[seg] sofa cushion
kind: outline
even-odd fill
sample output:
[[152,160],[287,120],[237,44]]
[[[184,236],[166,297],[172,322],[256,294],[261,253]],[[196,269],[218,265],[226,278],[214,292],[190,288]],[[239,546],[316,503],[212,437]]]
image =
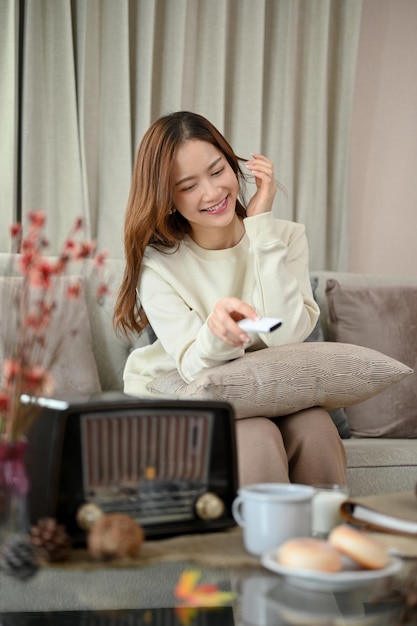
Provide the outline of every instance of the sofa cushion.
[[[335,409],[329,409],[328,411],[332,419],[338,430],[339,434],[342,439],[346,439],[351,437],[350,427],[349,426],[346,413],[344,408],[337,408]],[[313,330],[305,341],[309,342],[320,341],[324,341],[324,333],[322,325],[322,312]],[[311,287],[315,301],[318,303],[317,293],[319,282],[318,277],[313,275],[310,278]]]
[[[320,341],[324,341],[324,335],[323,330],[321,324],[321,315],[317,321],[315,326],[313,330],[310,334],[305,341],[311,342]],[[318,277],[312,276],[310,278],[310,282],[313,294],[314,299],[317,303],[317,296],[316,296],[318,285]]]
[[193,383],[186,384],[175,369],[167,373],[146,386],[152,392],[196,398],[219,399],[233,403],[237,418],[257,416],[272,417],[287,415],[312,406],[321,406],[327,409],[345,407],[369,398],[410,373],[410,369],[401,363],[376,351],[366,348],[347,344],[327,342],[306,342],[272,347],[247,353],[242,357],[228,363],[204,370]]
[[[84,290],[77,299],[68,299],[65,294],[69,284],[74,282],[74,278],[68,277],[60,277],[54,287],[54,300],[55,306],[46,335],[47,341],[45,348],[41,350],[42,364],[52,375],[54,387],[51,395],[89,393],[101,392],[101,388],[95,359],[92,347],[92,340],[87,305]],[[5,347],[8,355],[7,342],[13,334],[12,322],[13,310],[12,298],[16,296],[23,282],[21,277],[0,277],[0,311],[8,310],[8,315],[0,315],[0,364],[5,356]]]
[[[356,344],[377,350],[415,369],[417,360],[417,287],[409,286],[383,286],[367,287],[341,285],[337,280],[328,280],[326,289],[329,317],[329,331],[331,340]],[[382,393],[355,406],[349,407],[346,412],[352,434],[357,437],[378,437],[409,438],[417,437],[417,372],[413,374],[382,392]]]

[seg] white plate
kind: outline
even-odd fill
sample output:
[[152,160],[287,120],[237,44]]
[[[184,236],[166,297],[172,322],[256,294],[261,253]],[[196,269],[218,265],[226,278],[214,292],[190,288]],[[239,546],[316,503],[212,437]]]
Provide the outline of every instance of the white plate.
[[336,573],[329,573],[313,570],[289,568],[282,565],[276,559],[277,548],[264,553],[261,557],[261,562],[263,566],[269,570],[285,577],[287,581],[296,586],[309,589],[328,591],[345,591],[368,585],[393,575],[400,571],[403,567],[403,563],[401,559],[394,557],[390,557],[387,567],[378,570],[346,569]]

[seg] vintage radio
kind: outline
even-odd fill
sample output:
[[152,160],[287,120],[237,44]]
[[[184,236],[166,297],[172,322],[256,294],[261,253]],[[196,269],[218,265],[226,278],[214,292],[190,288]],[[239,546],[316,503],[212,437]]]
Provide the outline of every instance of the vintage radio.
[[220,529],[234,525],[231,507],[237,488],[237,467],[234,416],[232,406],[225,402],[169,399],[138,399],[119,394],[102,394],[75,401],[41,398],[36,401],[41,412],[28,434],[29,443],[26,461],[31,484],[29,505],[32,524],[42,517],[52,516],[65,525],[76,544],[85,542],[85,534],[76,522],[77,511],[84,503],[94,503],[105,512],[125,512],[144,527],[146,536],[163,536],[188,532]]

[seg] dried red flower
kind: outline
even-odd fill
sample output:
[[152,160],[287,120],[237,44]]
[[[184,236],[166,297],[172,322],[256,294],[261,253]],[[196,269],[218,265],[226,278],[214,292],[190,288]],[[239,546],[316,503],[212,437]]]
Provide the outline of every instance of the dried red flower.
[[39,365],[33,365],[35,366],[30,366],[22,370],[22,386],[27,394],[41,394],[50,395],[53,391],[54,386],[53,379],[50,373],[41,366]]
[[19,237],[20,237],[22,230],[20,222],[15,224],[13,224],[10,228],[10,234],[13,240]]
[[104,283],[100,283],[96,291],[96,296],[97,300],[101,300],[101,299],[109,294],[109,289],[106,283],[102,282]]
[[[9,283],[10,297],[2,301],[1,319],[7,321],[3,326],[4,361],[0,374],[0,437],[11,441],[19,439],[27,430],[34,418],[34,406],[21,403],[22,394],[37,395],[50,395],[53,391],[53,380],[49,370],[59,357],[64,337],[77,334],[80,322],[79,317],[66,315],[65,319],[57,319],[57,299],[64,297],[70,300],[79,299],[85,287],[83,277],[93,273],[97,280],[96,297],[99,302],[110,292],[104,278],[106,253],[96,253],[96,242],[85,239],[79,240],[84,223],[82,218],[77,219],[56,260],[44,255],[49,243],[44,235],[46,216],[41,210],[28,213],[28,231],[25,235],[20,224],[13,225],[9,230],[18,254],[11,255],[9,266],[10,276],[20,276],[19,283],[13,282]],[[79,273],[63,292],[60,277]],[[74,272],[75,264],[81,268],[81,272]]]
[[68,298],[72,298],[76,299],[80,297],[82,290],[82,283],[78,281],[79,282],[75,282],[68,286],[67,290],[67,294],[66,294]]
[[30,282],[33,287],[38,287],[42,289],[48,289],[51,285],[51,280],[55,273],[56,264],[49,260],[43,258],[39,258],[35,263],[32,263],[28,269],[28,278]]
[[8,394],[2,391],[0,393],[0,412],[7,412],[7,411],[9,407],[9,398]]
[[69,256],[73,256],[76,252],[77,246],[75,241],[71,239],[68,239],[64,244],[63,251],[67,259]]
[[73,229],[74,233],[79,232],[82,228],[84,224],[83,218],[82,217],[78,217],[75,222],[74,227]]
[[97,253],[94,258],[94,263],[99,267],[104,267],[108,256],[107,252],[99,252],[101,253]]
[[93,241],[84,241],[80,243],[76,256],[76,257],[80,259],[91,257],[94,253],[96,248],[96,243]]
[[46,221],[46,217],[44,212],[42,211],[32,211],[34,212],[29,212],[27,217],[31,227],[35,229],[40,229],[44,227]]
[[5,383],[6,389],[12,385],[15,381],[20,373],[21,368],[20,363],[12,359],[5,359],[3,363],[3,376]]

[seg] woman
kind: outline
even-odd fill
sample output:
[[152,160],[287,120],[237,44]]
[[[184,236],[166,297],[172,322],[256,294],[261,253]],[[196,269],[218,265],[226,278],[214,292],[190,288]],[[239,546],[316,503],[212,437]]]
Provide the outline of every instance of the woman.
[[[314,327],[320,313],[311,291],[308,266],[308,249],[304,226],[292,222],[274,219],[271,210],[277,187],[272,163],[263,155],[255,154],[245,163],[246,175],[228,142],[210,122],[201,116],[190,112],[178,112],[159,118],[145,133],[137,154],[125,221],[125,244],[126,268],[115,309],[114,324],[125,332],[141,333],[149,321],[157,337],[153,344],[133,351],[127,361],[124,374],[124,389],[127,394],[139,396],[148,395],[147,385],[163,373],[176,368],[185,382],[192,382],[201,371],[243,356],[245,352],[275,345],[304,341]],[[265,481],[317,483],[329,482],[344,483],[346,459],[343,445],[327,411],[314,408],[278,420],[276,426],[273,421],[262,418],[239,420],[237,426],[240,483]],[[282,327],[273,333],[248,336],[236,323],[243,318],[255,319],[260,316],[275,316],[284,319]],[[262,463],[246,462],[246,450],[251,453],[255,440],[262,441]],[[250,175],[256,182],[256,191],[247,204],[244,198],[244,182]],[[269,442],[270,460],[263,444]]]

